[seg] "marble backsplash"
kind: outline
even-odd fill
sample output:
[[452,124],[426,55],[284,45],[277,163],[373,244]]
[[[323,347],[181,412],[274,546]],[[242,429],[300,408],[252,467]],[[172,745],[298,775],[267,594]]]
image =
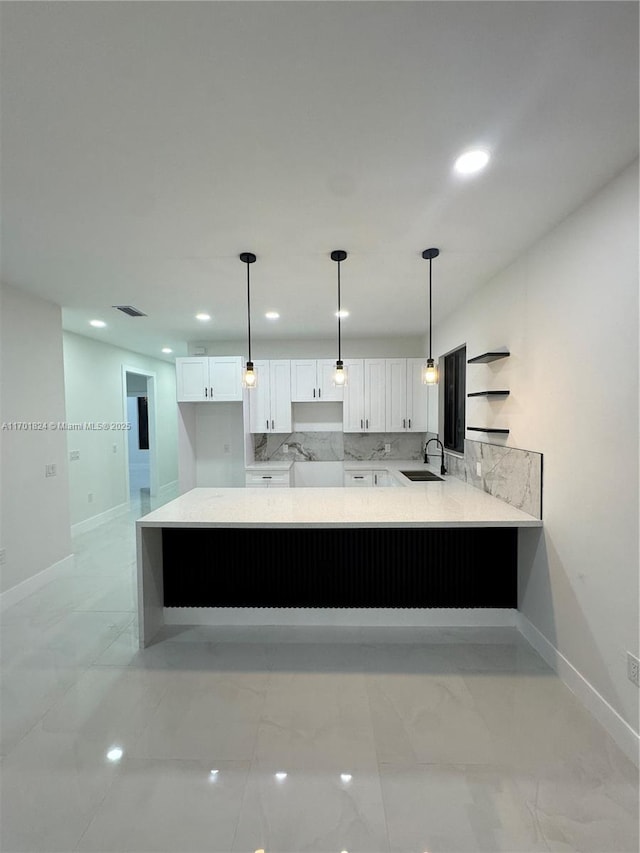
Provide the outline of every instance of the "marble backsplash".
[[[357,461],[391,459],[422,459],[425,433],[372,433],[360,434],[336,432],[317,432],[295,432],[288,435],[278,434],[254,434],[255,461],[260,462],[290,460],[299,461]],[[390,451],[385,453],[385,444],[390,444]],[[286,453],[283,448],[285,444],[289,447]]]
[[[445,453],[445,463],[448,473],[538,518],[542,518],[542,466],[543,458],[541,453],[470,440],[465,440],[465,458]],[[481,476],[477,475],[477,463],[481,464]]]

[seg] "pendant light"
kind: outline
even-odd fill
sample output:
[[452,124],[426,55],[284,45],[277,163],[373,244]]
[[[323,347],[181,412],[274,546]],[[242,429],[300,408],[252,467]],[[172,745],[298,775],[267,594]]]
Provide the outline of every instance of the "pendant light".
[[331,252],[331,259],[337,263],[338,304],[337,319],[338,317],[338,356],[334,372],[333,379],[334,385],[338,387],[345,387],[347,380],[346,371],[341,356],[341,290],[340,267],[341,262],[347,258],[347,252],[343,250],[335,250]]
[[250,265],[256,261],[256,255],[249,252],[244,252],[239,255],[240,260],[247,265],[247,315],[248,337],[248,358],[245,369],[243,373],[243,386],[248,389],[252,389],[256,387],[257,383],[257,377],[251,357],[251,329],[250,292]]
[[438,384],[438,371],[432,356],[432,260],[440,255],[439,249],[435,248],[423,250],[422,255],[423,259],[429,260],[429,355],[426,363],[423,367],[422,374],[422,380],[423,384],[430,385]]

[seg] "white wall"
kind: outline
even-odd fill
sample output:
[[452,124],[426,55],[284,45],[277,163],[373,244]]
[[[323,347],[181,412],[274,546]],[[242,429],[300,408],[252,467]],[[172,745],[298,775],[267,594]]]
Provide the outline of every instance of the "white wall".
[[638,730],[638,690],[626,676],[626,649],[638,653],[638,174],[636,162],[468,301],[466,305],[435,330],[435,352],[442,353],[466,342],[468,358],[506,344],[512,357],[489,365],[467,366],[468,390],[505,386],[511,390],[510,398],[497,406],[482,399],[468,402],[467,424],[484,419],[510,428],[506,445],[543,452],[543,531],[521,533],[519,610],[631,727]]
[[[335,358],[337,354],[337,337],[324,339],[252,340],[252,355],[254,360],[267,359],[324,358]],[[427,351],[424,337],[350,339],[345,335],[343,327],[342,338],[342,358],[387,357],[418,357],[424,355]],[[205,341],[189,344],[189,354],[193,354],[198,346],[206,347],[208,355],[236,355],[247,356],[247,343],[246,339],[227,341]]]
[[[66,435],[61,429],[1,431],[1,500],[0,545],[6,552],[6,563],[2,568],[1,588],[4,592],[71,556]],[[0,390],[2,422],[65,422],[61,314],[59,306],[2,285],[0,321]],[[57,476],[45,478],[45,465],[56,464]]]
[[[156,374],[156,407],[158,475],[159,489],[177,481],[177,412],[174,365],[65,331],[63,338],[67,419],[71,422],[126,422],[123,406],[123,365]],[[69,433],[69,450],[80,450],[80,459],[69,464],[71,523],[75,524],[124,504],[129,500],[126,482],[125,446],[127,431],[85,431]],[[93,496],[92,502],[87,501],[90,492]]]

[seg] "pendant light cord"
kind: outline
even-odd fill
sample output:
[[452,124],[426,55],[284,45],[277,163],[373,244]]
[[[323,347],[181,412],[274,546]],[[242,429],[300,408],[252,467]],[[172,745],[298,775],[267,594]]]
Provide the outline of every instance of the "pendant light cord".
[[248,362],[251,362],[251,322],[250,317],[251,313],[250,308],[250,265],[251,264],[247,263],[247,314],[248,336]]
[[429,258],[429,359],[432,360],[432,260],[433,259]]
[[341,361],[341,289],[340,266],[342,262],[338,261],[338,327],[338,361]]

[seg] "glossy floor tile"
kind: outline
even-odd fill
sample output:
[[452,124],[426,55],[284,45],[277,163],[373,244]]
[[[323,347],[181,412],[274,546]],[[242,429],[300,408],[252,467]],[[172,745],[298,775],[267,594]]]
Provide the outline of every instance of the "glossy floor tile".
[[2,801],[0,851],[170,853],[306,853],[462,853],[466,851],[619,853],[638,852],[638,772],[515,629],[386,629],[297,627],[166,628],[160,641],[144,651],[138,648],[135,606],[135,511],[75,539],[76,564],[61,577],[8,610],[1,619],[0,770]]

